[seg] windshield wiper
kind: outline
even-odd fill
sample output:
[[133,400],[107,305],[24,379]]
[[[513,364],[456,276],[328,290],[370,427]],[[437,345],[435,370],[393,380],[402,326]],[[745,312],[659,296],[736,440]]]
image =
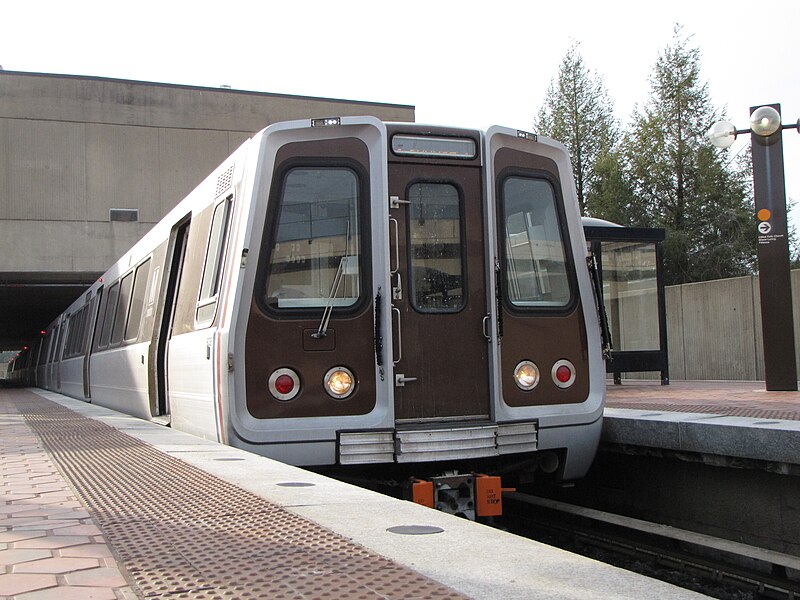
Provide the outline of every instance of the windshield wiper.
[[346,263],[349,257],[347,256],[342,256],[337,270],[335,275],[318,330],[311,336],[318,339],[326,336],[331,314],[333,309],[333,301],[338,292],[342,281]]
[[326,304],[318,330],[311,337],[318,339],[326,337],[329,323],[333,307],[334,299],[337,295],[347,269],[347,265],[348,261],[351,257],[350,252],[350,222],[348,219],[346,234],[346,246],[344,254],[341,258],[336,272],[334,277]]

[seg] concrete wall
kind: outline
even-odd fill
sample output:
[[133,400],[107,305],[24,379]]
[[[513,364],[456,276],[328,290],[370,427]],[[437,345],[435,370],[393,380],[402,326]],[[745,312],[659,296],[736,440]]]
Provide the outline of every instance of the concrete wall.
[[[670,375],[672,379],[764,380],[764,364],[760,307],[759,281],[757,276],[744,277],[667,287],[666,292],[667,321]],[[800,374],[800,269],[791,274],[796,355]]]
[[[96,78],[33,74],[0,71],[0,280],[12,273],[23,280],[32,273],[101,272],[125,251],[249,136],[275,121],[327,116],[372,115],[387,121],[414,121],[414,108],[410,106],[245,92],[226,89],[198,88]],[[110,222],[110,208],[139,209],[139,222]]]

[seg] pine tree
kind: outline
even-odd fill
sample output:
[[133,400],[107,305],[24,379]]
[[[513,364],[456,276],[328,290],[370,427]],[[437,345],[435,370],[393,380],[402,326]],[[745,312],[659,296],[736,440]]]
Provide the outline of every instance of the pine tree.
[[587,69],[578,50],[579,44],[574,43],[563,58],[557,77],[552,80],[546,94],[545,99],[534,125],[534,130],[564,143],[570,152],[578,198],[582,214],[597,216],[593,207],[593,195],[599,182],[598,163],[605,156],[607,161],[618,136],[618,129],[613,116],[613,105],[606,91],[601,78]]
[[634,225],[643,221],[643,217],[638,211],[640,205],[635,200],[634,193],[625,169],[624,158],[619,151],[611,150],[600,156],[595,164],[594,170],[596,178],[587,202],[588,208],[587,212],[590,216],[607,220],[620,225]]
[[707,84],[700,79],[700,50],[690,46],[690,38],[683,35],[681,27],[676,25],[672,41],[658,57],[651,79],[651,94],[642,111],[634,114],[632,132],[624,141],[625,164],[635,199],[627,212],[634,224],[647,227],[664,227],[667,231],[664,252],[666,282],[671,284],[734,276],[751,272],[755,253],[755,228],[746,169],[727,167],[727,152],[712,147],[705,139],[705,133],[718,116],[710,101]]

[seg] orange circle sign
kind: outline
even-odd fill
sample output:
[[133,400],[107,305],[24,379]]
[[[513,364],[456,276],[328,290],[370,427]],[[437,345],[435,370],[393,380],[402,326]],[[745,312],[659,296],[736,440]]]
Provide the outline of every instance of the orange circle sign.
[[765,221],[769,220],[771,216],[771,212],[767,209],[760,209],[757,214],[757,218],[761,221]]

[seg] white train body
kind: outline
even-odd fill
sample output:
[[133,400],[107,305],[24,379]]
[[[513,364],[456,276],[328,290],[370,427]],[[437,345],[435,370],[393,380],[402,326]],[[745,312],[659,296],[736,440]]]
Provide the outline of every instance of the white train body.
[[563,146],[546,138],[502,128],[480,131],[383,123],[368,116],[273,124],[247,141],[49,326],[24,375],[39,386],[146,419],[168,421],[176,429],[299,465],[435,462],[531,456],[555,456],[563,479],[582,477],[592,461],[599,439],[605,389],[605,371],[582,230],[568,156]]

